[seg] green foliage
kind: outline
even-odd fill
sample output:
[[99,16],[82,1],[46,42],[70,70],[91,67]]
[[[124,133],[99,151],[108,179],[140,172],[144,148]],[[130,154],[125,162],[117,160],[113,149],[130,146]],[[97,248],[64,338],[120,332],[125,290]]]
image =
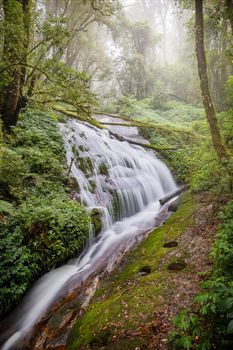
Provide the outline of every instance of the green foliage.
[[160,109],[155,109],[155,110],[151,108],[151,99],[138,100],[132,96],[125,96],[112,103],[105,107],[105,112],[113,112],[118,113],[123,116],[139,118],[145,118],[151,121],[163,124],[165,123],[170,125],[174,127],[178,122],[186,127],[190,127],[198,121],[202,121],[205,120],[204,113],[203,109],[189,104],[178,102],[174,100],[167,100],[165,106]]
[[97,103],[95,96],[90,90],[89,86],[90,80],[87,74],[83,72],[79,72],[71,68],[56,58],[45,60],[42,68],[49,77],[49,78],[45,86],[43,82],[39,82],[34,94],[40,97],[35,102],[40,106],[45,104],[49,107],[53,107],[55,103],[59,103],[62,107],[63,103],[67,106],[72,107],[74,112],[76,112],[77,116],[84,117],[90,117],[92,109]]
[[150,103],[152,108],[156,110],[157,109],[163,109],[166,107],[166,103],[168,99],[168,95],[167,94],[166,89],[163,82],[159,80],[158,80],[156,81],[155,81],[152,94],[151,101]]
[[[202,349],[231,349],[233,345],[233,337],[232,339],[233,330],[233,262],[233,201],[230,201],[220,215],[221,223],[217,234],[217,238],[212,249],[212,255],[214,259],[214,270],[210,278],[201,284],[202,292],[196,296],[196,301],[199,307],[197,315],[189,315],[183,310],[174,321],[175,330],[171,335],[171,341],[183,348]],[[188,337],[190,341],[189,348],[184,343]],[[180,318],[184,321],[185,326],[183,328]]]
[[27,167],[21,156],[16,152],[8,148],[4,147],[2,151],[0,162],[0,195],[4,198],[9,198],[9,199],[13,197],[17,199],[22,198],[23,186],[23,180],[26,175],[27,171]]
[[0,272],[1,270],[0,279],[0,315],[3,315],[11,309],[19,300],[28,289],[33,278],[37,272],[38,266],[35,266],[33,256],[31,251],[24,243],[24,235],[20,228],[18,227],[13,228],[5,216],[5,223],[2,222],[3,218],[2,216],[0,224],[0,252],[1,256],[0,263]]
[[0,278],[0,314],[3,316],[15,306],[30,287],[33,281],[41,275],[71,258],[82,249],[88,236],[89,218],[84,208],[81,204],[70,199],[64,167],[66,163],[63,141],[58,128],[58,123],[47,115],[38,111],[30,111],[22,115],[18,126],[14,128],[14,135],[8,136],[4,144],[0,161],[0,252],[1,256],[0,269],[1,273]]
[[88,219],[84,209],[79,203],[73,201],[68,198],[57,196],[57,198],[55,193],[51,196],[41,198],[35,197],[31,197],[20,206],[17,212],[17,221],[24,234],[27,245],[31,250],[34,253],[38,255],[38,263],[45,271],[63,262],[76,254],[78,250],[82,248],[86,240],[88,229]]
[[233,150],[233,109],[229,109],[228,111],[220,113],[219,116],[219,124],[221,128],[224,139],[227,146],[230,150]]
[[229,97],[232,102],[233,100],[233,75],[229,76],[227,84],[227,92]]
[[217,156],[209,143],[201,143],[193,149],[191,164],[192,172],[190,178],[190,182],[192,189],[196,192],[201,192],[206,191],[218,193],[220,192],[225,193],[229,192],[230,188],[230,179],[228,175],[223,167],[219,162]]

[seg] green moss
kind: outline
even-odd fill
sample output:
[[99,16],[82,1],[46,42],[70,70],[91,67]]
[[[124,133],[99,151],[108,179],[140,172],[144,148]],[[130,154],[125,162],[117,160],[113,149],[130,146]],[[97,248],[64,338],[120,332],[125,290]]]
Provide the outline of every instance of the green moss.
[[96,188],[96,184],[95,181],[91,180],[89,180],[90,190],[93,194],[94,193]]
[[88,177],[92,176],[93,174],[94,169],[93,168],[93,164],[90,158],[91,157],[83,157],[75,156],[75,162],[76,162],[79,169]]
[[72,176],[70,176],[68,180],[68,185],[71,190],[72,191],[76,193],[80,193],[80,187],[78,182],[76,178]]
[[100,211],[96,208],[92,209],[90,216],[92,224],[94,228],[95,235],[98,235],[100,232],[102,228],[101,215]]
[[106,164],[105,163],[101,163],[99,166],[99,174],[106,176],[109,176],[108,168]]
[[[106,278],[101,284],[84,316],[76,322],[68,337],[68,346],[69,350],[80,349],[87,344],[91,344],[104,330],[110,332],[106,349],[120,349],[118,344],[121,344],[121,349],[131,349],[134,343],[132,339],[126,337],[120,341],[114,342],[115,331],[119,333],[119,327],[123,330],[135,330],[143,323],[147,322],[153,319],[153,315],[155,310],[164,303],[164,296],[170,293],[169,289],[166,282],[170,272],[160,266],[162,258],[164,258],[168,251],[163,245],[167,241],[175,239],[181,235],[188,226],[192,224],[193,201],[190,194],[184,194],[180,205],[177,211],[169,218],[165,224],[151,232],[151,234],[137,247],[130,253],[120,269]],[[148,264],[151,269],[151,273],[145,276],[139,276],[138,272],[142,266],[147,266]],[[116,324],[118,328],[116,331]]]
[[75,157],[79,157],[80,156],[79,151],[76,145],[72,145],[72,151]]
[[[80,144],[79,149],[81,152],[85,152],[88,151],[88,148],[82,145],[81,146]],[[84,134],[83,134],[84,136],[86,135]],[[80,133],[80,135],[81,135],[81,134]]]
[[110,190],[109,192],[111,193],[112,197],[111,206],[112,204],[113,215],[115,220],[118,220],[120,216],[119,213],[120,215],[120,206],[119,199],[117,193],[117,191],[115,190]]

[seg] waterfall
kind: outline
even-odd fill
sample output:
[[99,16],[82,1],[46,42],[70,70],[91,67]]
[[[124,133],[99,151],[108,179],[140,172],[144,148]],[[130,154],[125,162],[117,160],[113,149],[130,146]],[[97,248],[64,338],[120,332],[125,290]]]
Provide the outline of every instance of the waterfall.
[[14,331],[9,331],[9,337],[3,346],[2,350],[14,349],[40,319],[52,304],[57,295],[71,278],[76,278],[85,281],[92,273],[100,268],[111,266],[114,257],[118,254],[123,243],[134,239],[139,235],[152,229],[155,225],[156,217],[160,211],[159,199],[177,188],[171,174],[165,164],[156,157],[153,151],[145,150],[141,147],[111,138],[108,130],[101,130],[89,125],[72,120],[65,124],[61,124],[61,131],[63,135],[67,153],[67,163],[72,165],[70,170],[72,175],[78,182],[79,192],[74,195],[74,199],[82,202],[91,213],[94,209],[100,213],[102,229],[99,233],[94,232],[94,228],[90,227],[90,242],[88,247],[80,257],[70,262],[66,265],[48,273],[39,280],[25,298],[19,309],[18,314],[14,314]]

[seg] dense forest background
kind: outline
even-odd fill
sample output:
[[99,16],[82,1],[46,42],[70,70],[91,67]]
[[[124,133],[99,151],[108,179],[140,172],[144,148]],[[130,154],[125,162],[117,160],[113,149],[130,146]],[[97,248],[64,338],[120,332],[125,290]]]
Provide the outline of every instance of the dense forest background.
[[232,260],[233,210],[232,194],[233,182],[233,45],[233,0],[209,0],[203,1],[172,0],[1,0],[0,5],[0,112],[1,116],[0,151],[0,251],[2,258],[0,262],[0,312],[3,318],[16,306],[35,280],[44,273],[63,263],[80,252],[88,236],[88,224],[97,218],[86,211],[83,204],[73,201],[72,197],[76,187],[66,168],[65,151],[57,123],[71,117],[104,128],[93,116],[97,114],[117,114],[140,129],[141,134],[147,138],[173,172],[178,183],[187,184],[194,196],[202,195],[213,205],[212,218],[219,221],[218,232],[212,248],[213,271],[203,283],[203,293],[197,298],[198,310],[194,316],[191,312],[180,314],[171,338],[179,347],[201,349],[228,349],[232,346],[233,318]]

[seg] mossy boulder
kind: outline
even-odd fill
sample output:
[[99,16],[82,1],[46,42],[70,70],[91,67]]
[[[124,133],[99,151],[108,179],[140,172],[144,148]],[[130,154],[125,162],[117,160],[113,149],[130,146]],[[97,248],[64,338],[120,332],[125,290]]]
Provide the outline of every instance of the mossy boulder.
[[75,158],[75,162],[80,170],[85,174],[85,176],[89,177],[93,175],[94,169],[93,170],[93,165],[92,161],[90,157],[82,157],[76,156]]
[[113,211],[114,219],[117,220],[119,219],[120,211],[120,206],[119,199],[117,193],[117,191],[115,190],[111,190],[110,192],[112,196],[112,200],[111,203]]
[[92,180],[89,180],[89,182],[90,192],[94,193],[96,188],[96,184],[94,180],[90,179]]
[[109,176],[109,173],[107,165],[105,163],[101,163],[99,166],[99,174],[106,176]]
[[78,182],[76,178],[72,176],[70,178],[69,176],[68,182],[68,186],[72,192],[79,193],[80,193],[80,187]]
[[101,232],[102,226],[101,218],[101,214],[98,208],[93,208],[91,211],[90,216],[92,224],[94,228],[95,236],[96,236]]

